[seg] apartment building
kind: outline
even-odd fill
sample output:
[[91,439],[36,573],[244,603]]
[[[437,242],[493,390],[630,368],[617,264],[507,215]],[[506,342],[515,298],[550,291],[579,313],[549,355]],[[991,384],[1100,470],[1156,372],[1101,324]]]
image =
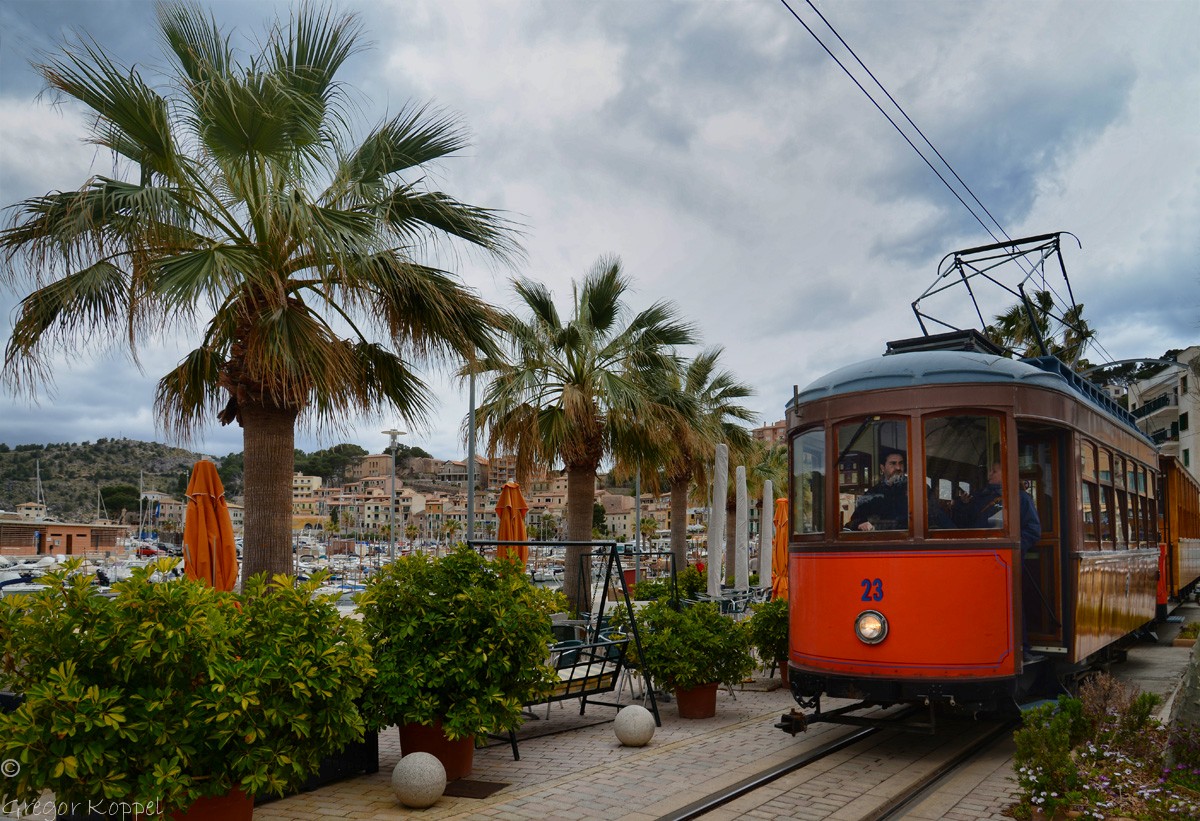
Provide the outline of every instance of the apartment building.
[[754,439],[765,443],[770,446],[782,445],[786,444],[786,420],[780,420],[772,424],[752,429],[751,434]]
[[[1200,363],[1200,346],[1192,346],[1177,354],[1178,367],[1168,367],[1154,376],[1130,383],[1127,389],[1128,406],[1140,429],[1156,442],[1165,454],[1173,456],[1194,476],[1200,479],[1200,439],[1197,428],[1191,424],[1192,417],[1200,411],[1200,387],[1196,372],[1197,363]],[[1200,415],[1196,422],[1200,426]]]

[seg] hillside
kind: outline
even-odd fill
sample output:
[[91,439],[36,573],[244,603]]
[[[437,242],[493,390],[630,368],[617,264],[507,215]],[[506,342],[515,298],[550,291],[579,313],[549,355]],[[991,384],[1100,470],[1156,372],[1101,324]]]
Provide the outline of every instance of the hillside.
[[[137,511],[139,483],[143,492],[161,492],[182,499],[194,463],[201,458],[201,454],[157,443],[126,439],[101,439],[96,442],[33,444],[12,447],[0,442],[0,510],[13,512],[18,504],[35,501],[38,471],[50,517],[71,521],[91,521],[97,514],[97,490],[103,496],[106,513],[115,520],[123,510]],[[350,466],[369,452],[355,444],[342,444],[310,453],[295,451],[295,471],[321,477],[328,484],[341,484]],[[213,458],[229,499],[238,498],[242,491],[242,453]],[[397,446],[398,458],[431,456],[421,448]]]
[[[40,471],[42,490],[50,516],[64,520],[89,521],[96,516],[98,487],[114,504],[136,510],[139,479],[144,490],[182,496],[193,465],[202,455],[157,443],[125,439],[101,439],[93,443],[51,443],[47,445],[20,445],[13,448],[0,444],[0,510],[14,511],[19,503],[35,501],[37,477]],[[108,515],[114,518],[122,512],[108,504]]]

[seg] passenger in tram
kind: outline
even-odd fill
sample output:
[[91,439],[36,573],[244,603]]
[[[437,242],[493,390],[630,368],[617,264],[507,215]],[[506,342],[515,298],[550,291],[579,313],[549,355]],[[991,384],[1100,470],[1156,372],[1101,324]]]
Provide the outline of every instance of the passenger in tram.
[[881,465],[882,479],[858,500],[854,511],[846,526],[848,530],[869,531],[878,529],[889,530],[906,530],[908,523],[908,487],[905,455],[902,451],[890,450],[884,452],[884,459]]
[[[964,494],[955,504],[954,517],[956,524],[963,528],[999,528],[1003,526],[1003,470],[1000,462],[991,465],[987,484],[974,495]],[[1022,487],[1019,491],[1019,512],[1021,535],[1021,549],[1022,559],[1035,546],[1041,534],[1040,521],[1033,498]]]

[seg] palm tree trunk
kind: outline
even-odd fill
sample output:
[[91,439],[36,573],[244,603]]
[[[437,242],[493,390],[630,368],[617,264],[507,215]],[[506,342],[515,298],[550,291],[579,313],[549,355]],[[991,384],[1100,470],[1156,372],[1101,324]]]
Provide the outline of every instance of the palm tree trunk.
[[[569,542],[584,542],[592,540],[592,518],[595,499],[595,466],[568,466],[567,471],[566,535]],[[590,610],[590,595],[591,578],[590,567],[585,567],[581,585],[580,573],[581,561],[589,551],[584,545],[567,546],[563,590],[574,612],[585,612]]]
[[244,457],[244,506],[245,510],[243,580],[261,573],[294,573],[291,543],[292,480],[294,464],[294,427],[297,414],[294,410],[266,407],[253,401],[240,404],[240,420],[243,431]]
[[671,499],[670,506],[671,527],[670,544],[670,550],[674,558],[674,564],[677,572],[684,570],[688,566],[687,543],[687,527],[688,491],[690,487],[690,475],[679,479],[671,479],[670,484]]

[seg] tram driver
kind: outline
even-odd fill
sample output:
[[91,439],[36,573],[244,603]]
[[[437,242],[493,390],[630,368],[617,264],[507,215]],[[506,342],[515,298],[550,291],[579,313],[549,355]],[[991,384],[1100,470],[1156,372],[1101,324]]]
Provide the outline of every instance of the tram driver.
[[903,451],[892,450],[885,451],[881,469],[881,480],[857,501],[855,509],[847,525],[846,529],[862,531],[906,529],[908,524],[908,508],[909,502],[905,455]]

